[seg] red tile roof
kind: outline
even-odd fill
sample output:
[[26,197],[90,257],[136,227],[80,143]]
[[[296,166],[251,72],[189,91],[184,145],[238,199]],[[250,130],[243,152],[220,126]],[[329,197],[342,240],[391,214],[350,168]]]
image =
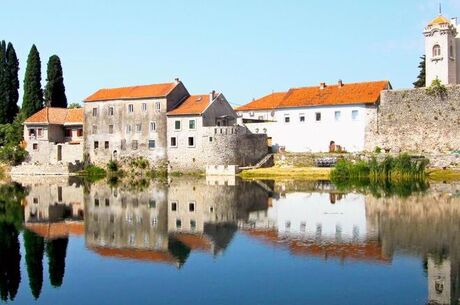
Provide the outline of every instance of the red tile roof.
[[210,251],[212,246],[212,242],[209,239],[202,235],[188,234],[178,234],[173,237],[181,242],[191,249],[194,250]]
[[210,103],[210,97],[209,93],[204,95],[193,95],[189,97],[173,110],[166,113],[169,115],[194,115],[203,113]]
[[26,223],[26,228],[31,231],[47,239],[54,239],[67,237],[70,235],[84,235],[84,222],[65,222],[49,223]]
[[336,105],[361,104],[374,104],[378,102],[380,98],[381,91],[390,89],[392,85],[387,81],[370,82],[354,83],[339,85],[326,85],[322,90],[320,86],[311,87],[293,88],[286,92],[280,92],[271,94],[237,108],[237,111],[258,110],[264,110],[282,108],[287,108]]
[[46,124],[56,124],[60,125],[69,124],[83,124],[84,118],[84,112],[83,108],[74,108],[70,109],[66,108],[61,108],[45,107],[31,116],[25,120],[25,123]]
[[101,89],[96,92],[85,99],[84,102],[106,101],[111,100],[118,100],[152,98],[158,98],[167,96],[176,86],[178,83],[174,82],[172,83],[165,83],[157,84],[126,87],[106,89]]

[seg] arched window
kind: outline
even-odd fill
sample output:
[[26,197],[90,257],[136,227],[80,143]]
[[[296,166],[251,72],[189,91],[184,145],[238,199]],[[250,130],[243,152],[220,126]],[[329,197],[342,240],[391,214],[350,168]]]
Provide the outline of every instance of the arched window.
[[441,56],[441,47],[439,45],[435,45],[433,48],[433,57],[437,57]]

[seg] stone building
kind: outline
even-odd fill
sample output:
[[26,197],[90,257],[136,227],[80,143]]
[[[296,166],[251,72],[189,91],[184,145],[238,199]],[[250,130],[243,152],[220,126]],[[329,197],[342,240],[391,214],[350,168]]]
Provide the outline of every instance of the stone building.
[[24,139],[29,156],[27,162],[42,164],[53,164],[78,163],[82,161],[83,153],[83,135],[84,131],[83,124],[83,109],[79,108],[73,109],[45,107],[25,120],[24,125]]
[[426,26],[423,33],[425,37],[426,71],[426,87],[430,86],[433,80],[439,79],[444,84],[460,84],[460,60],[457,59],[460,57],[460,27],[457,23],[457,17],[450,20],[440,14]]
[[155,163],[168,162],[170,171],[204,171],[206,165],[238,165],[242,166],[258,163],[268,152],[265,135],[254,135],[244,127],[236,124],[236,114],[222,94],[190,95],[181,81],[177,80],[172,83],[99,90],[85,100],[85,153],[90,162],[97,164],[105,164],[112,159],[128,157],[143,157]]
[[281,149],[292,152],[328,152],[331,148],[331,142],[336,147],[340,146],[344,150],[351,152],[362,151],[365,145],[365,132],[367,124],[377,111],[382,90],[391,89],[391,84],[387,81],[354,83],[346,84],[339,80],[338,84],[330,85],[323,83],[319,86],[296,88],[292,88],[285,92],[272,93],[251,102],[238,108],[237,111],[245,124],[253,133],[267,135],[274,151]]

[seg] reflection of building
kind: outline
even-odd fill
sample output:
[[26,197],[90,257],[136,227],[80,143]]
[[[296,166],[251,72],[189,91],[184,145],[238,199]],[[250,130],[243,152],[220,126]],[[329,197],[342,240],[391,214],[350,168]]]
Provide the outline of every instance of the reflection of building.
[[78,179],[64,178],[30,179],[26,177],[16,177],[22,185],[28,189],[28,194],[25,200],[24,211],[24,218],[26,228],[47,239],[54,239],[68,236],[70,234],[83,234],[83,220],[84,214],[83,187]]
[[160,184],[155,184],[143,191],[132,192],[100,184],[92,185],[89,193],[85,195],[86,215],[86,242],[89,247],[101,255],[178,264],[183,264],[189,253],[194,250],[203,251],[215,255],[225,250],[236,232],[238,219],[246,219],[250,209],[256,207],[266,206],[268,194],[255,183],[235,181],[234,185],[202,179],[187,179],[181,178],[170,182],[169,188]]

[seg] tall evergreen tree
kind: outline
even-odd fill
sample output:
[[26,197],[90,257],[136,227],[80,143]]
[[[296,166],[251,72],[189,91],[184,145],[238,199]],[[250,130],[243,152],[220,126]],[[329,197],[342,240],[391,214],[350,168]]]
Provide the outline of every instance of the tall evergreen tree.
[[424,56],[420,57],[421,61],[418,67],[420,70],[420,72],[417,78],[416,82],[413,83],[414,87],[417,88],[422,88],[426,86],[426,55],[422,55]]
[[29,284],[31,292],[35,299],[38,299],[41,293],[42,286],[43,282],[43,266],[44,244],[44,239],[36,234],[26,229],[23,234],[24,238],[24,244],[26,252],[25,258],[26,262],[29,279]]
[[7,118],[8,94],[9,90],[8,89],[9,86],[7,68],[6,49],[6,45],[5,41],[1,41],[0,44],[0,124],[4,124],[8,122]]
[[41,65],[40,56],[38,51],[35,45],[33,45],[28,56],[27,65],[25,73],[24,86],[24,93],[22,107],[22,111],[25,117],[28,117],[35,113],[39,110],[43,108],[43,91],[41,85]]
[[20,85],[18,76],[19,70],[19,61],[16,54],[15,50],[12,44],[9,42],[6,51],[6,58],[7,62],[6,67],[6,72],[8,84],[8,93],[7,100],[8,98],[7,119],[8,123],[12,123],[19,110],[17,103],[19,98],[19,94],[18,90]]
[[14,224],[0,221],[0,297],[2,301],[7,301],[8,297],[12,302],[16,296],[21,281],[20,270],[20,262],[21,258],[20,251],[20,247],[18,238],[19,234]]
[[65,270],[65,262],[68,242],[68,238],[62,238],[60,239],[52,240],[46,242],[46,253],[48,257],[49,273],[49,277],[51,285],[55,287],[60,287],[63,282]]
[[49,59],[47,67],[47,82],[45,90],[45,102],[47,106],[54,107],[67,108],[67,99],[65,94],[65,90],[63,74],[62,67],[60,59],[57,55],[53,55]]

